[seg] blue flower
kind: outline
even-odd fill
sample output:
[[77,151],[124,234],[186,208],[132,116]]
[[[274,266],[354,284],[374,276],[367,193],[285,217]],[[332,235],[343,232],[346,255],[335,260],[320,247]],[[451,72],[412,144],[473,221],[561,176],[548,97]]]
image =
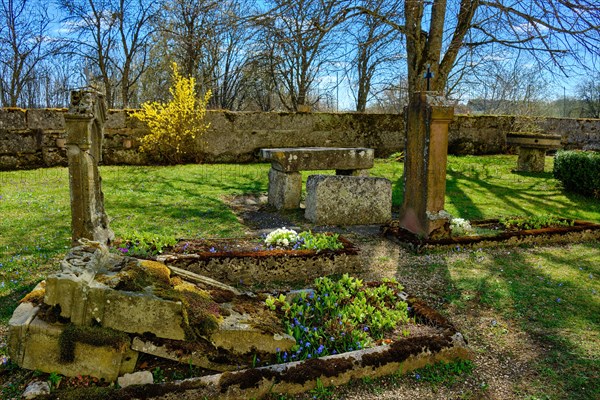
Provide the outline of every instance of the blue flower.
[[321,354],[323,351],[325,347],[322,344],[318,347],[317,352],[319,354]]
[[364,330],[365,332],[369,330],[368,326],[366,326],[363,328],[363,332]]
[[214,253],[216,253],[216,249],[213,247],[212,246],[209,250],[209,252]]
[[311,343],[307,341],[305,344],[305,347],[308,347],[306,348],[310,347]]
[[420,374],[416,373],[415,375],[415,379],[418,380],[421,378]]

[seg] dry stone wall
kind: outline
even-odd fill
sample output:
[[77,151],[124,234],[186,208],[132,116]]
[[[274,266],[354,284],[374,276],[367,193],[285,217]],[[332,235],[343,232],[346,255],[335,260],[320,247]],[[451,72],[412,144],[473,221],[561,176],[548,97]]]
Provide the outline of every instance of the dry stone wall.
[[[364,147],[375,148],[375,157],[385,157],[404,148],[404,117],[394,114],[320,113],[250,112],[209,111],[206,115],[211,127],[202,138],[206,151],[202,158],[207,162],[222,162],[241,163],[259,161],[258,152],[259,148],[316,146],[337,147]],[[67,165],[65,124],[64,119],[65,109],[29,109],[8,108],[0,110],[0,170],[6,170]],[[454,154],[494,154],[507,152],[506,135],[514,124],[514,116],[468,116],[460,115],[455,117],[449,128],[449,153]],[[139,140],[147,131],[147,127],[131,116],[131,110],[111,110],[105,125],[105,137],[103,163],[108,165],[125,164],[139,165],[147,163],[146,156],[138,151]],[[600,149],[600,119],[549,119],[542,120],[541,125],[546,133],[561,135],[563,145],[570,149]]]

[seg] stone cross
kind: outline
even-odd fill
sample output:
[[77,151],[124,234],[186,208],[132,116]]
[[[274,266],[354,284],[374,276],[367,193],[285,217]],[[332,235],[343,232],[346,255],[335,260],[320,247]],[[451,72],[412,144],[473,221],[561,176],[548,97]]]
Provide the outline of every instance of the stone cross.
[[428,238],[444,237],[449,235],[448,213],[444,212],[448,137],[448,128],[454,114],[454,108],[448,103],[446,99],[431,92],[418,92],[412,94],[405,112],[407,134],[405,138],[404,200],[400,216],[400,226],[416,235]]
[[106,108],[103,95],[93,90],[79,90],[71,92],[71,104],[65,116],[67,154],[69,167],[69,174],[72,220],[71,224],[72,232],[72,244],[77,245],[78,241],[83,238],[107,244],[114,240],[114,233],[110,230],[107,216],[104,209],[104,202],[98,165],[101,160],[104,131],[104,123],[106,119]]

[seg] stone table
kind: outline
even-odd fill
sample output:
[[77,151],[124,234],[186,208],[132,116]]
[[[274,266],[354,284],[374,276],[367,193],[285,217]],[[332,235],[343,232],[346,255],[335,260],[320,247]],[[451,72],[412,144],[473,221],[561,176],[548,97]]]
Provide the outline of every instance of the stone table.
[[507,136],[507,146],[518,146],[518,158],[516,171],[521,172],[544,172],[545,160],[546,151],[559,149],[561,146],[561,135],[554,135],[531,133],[509,133]]
[[300,148],[272,148],[260,149],[260,158],[271,162],[271,168],[269,172],[269,188],[268,199],[269,203],[279,209],[293,209],[299,207],[302,187],[302,177],[300,171],[309,170],[336,170],[336,175],[368,176],[368,170],[374,166],[374,150],[369,148],[298,147]]

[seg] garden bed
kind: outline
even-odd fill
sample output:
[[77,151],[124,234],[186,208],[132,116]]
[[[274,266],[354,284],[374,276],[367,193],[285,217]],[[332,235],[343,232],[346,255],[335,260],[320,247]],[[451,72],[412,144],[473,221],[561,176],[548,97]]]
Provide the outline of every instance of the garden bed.
[[180,240],[177,245],[166,249],[157,259],[168,266],[182,269],[233,285],[249,286],[282,283],[293,285],[308,283],[321,276],[359,273],[363,268],[358,254],[359,249],[344,237],[339,238],[344,247],[338,250],[302,250],[271,248],[264,247],[262,238],[209,239]]
[[383,228],[384,236],[410,249],[417,251],[429,249],[439,249],[461,247],[493,247],[501,245],[510,246],[556,244],[572,243],[587,240],[600,239],[600,224],[577,220],[573,221],[571,226],[553,226],[536,229],[506,229],[498,219],[488,219],[486,220],[472,221],[471,225],[475,230],[476,234],[467,236],[451,237],[439,239],[423,239],[397,225],[391,224]]

